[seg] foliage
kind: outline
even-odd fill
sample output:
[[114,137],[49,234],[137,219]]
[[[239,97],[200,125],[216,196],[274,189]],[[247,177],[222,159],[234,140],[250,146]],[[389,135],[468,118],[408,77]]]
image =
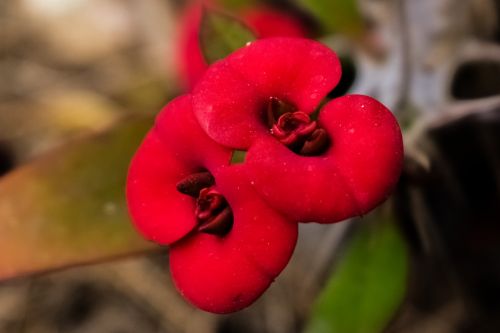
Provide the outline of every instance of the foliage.
[[400,305],[405,296],[408,271],[408,255],[405,243],[394,222],[386,216],[373,215],[368,221],[362,221],[348,245],[343,256],[315,305],[306,333],[375,333],[382,332]]
[[208,63],[212,63],[225,57],[234,51],[244,46],[248,43],[256,39],[254,33],[245,25],[240,21],[223,13],[209,9],[204,9],[200,32],[200,42],[203,53]]
[[0,178],[0,242],[2,250],[0,254],[0,280],[36,272],[50,270],[78,264],[93,262],[113,257],[150,250],[155,247],[141,239],[133,229],[128,219],[123,190],[129,161],[138,144],[151,124],[150,119],[129,120],[97,136],[88,138],[53,152]]

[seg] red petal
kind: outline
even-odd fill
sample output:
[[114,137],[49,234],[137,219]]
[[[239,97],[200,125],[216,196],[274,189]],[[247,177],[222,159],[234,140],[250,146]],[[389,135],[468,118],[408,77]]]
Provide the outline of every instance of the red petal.
[[270,208],[257,196],[245,177],[240,166],[231,166],[220,171],[217,180],[217,189],[225,196],[233,211],[234,223],[231,231],[224,237],[205,234],[198,234],[172,246],[170,253],[171,274],[179,291],[193,304],[204,310],[217,313],[226,313],[239,310],[249,305],[259,297],[286,265],[293,251],[297,237],[297,224],[287,220]]
[[192,112],[192,106],[191,95],[184,95],[173,100],[165,107],[157,117],[156,122],[156,128],[162,140],[168,147],[177,159],[196,168],[204,168],[210,171],[215,175],[217,168],[229,164],[232,152],[229,148],[224,147],[211,140],[200,127]]
[[175,186],[178,181],[189,174],[189,170],[179,163],[158,138],[156,131],[152,130],[146,137],[133,158],[129,171],[127,183],[127,197],[129,210],[136,229],[146,238],[160,244],[169,244],[180,239],[196,226],[196,220],[193,213],[195,208],[193,199],[178,192]]
[[348,95],[333,100],[324,107],[319,118],[320,126],[325,128],[334,141],[332,155],[335,159],[335,164],[354,194],[363,213],[371,210],[387,198],[398,181],[402,167],[403,159],[403,142],[400,128],[393,114],[383,105],[371,97],[359,95]]
[[297,235],[297,225],[284,217],[273,209],[257,194],[247,178],[243,165],[236,165],[227,168],[221,169],[218,175],[216,185],[219,191],[224,194],[229,204],[232,208],[236,227],[231,232],[228,238],[228,243],[237,251],[243,251],[250,260],[268,275],[273,277],[279,274],[288,262],[295,246]]
[[258,133],[263,134],[267,133],[267,128],[255,119],[257,114],[256,110],[261,110],[264,106],[264,97],[256,90],[254,86],[246,82],[223,60],[210,66],[206,73],[196,86],[193,96],[193,110],[201,126],[209,136],[220,143],[233,147],[244,148],[251,142]]
[[270,205],[294,219],[305,222],[333,223],[349,217],[366,213],[387,198],[399,178],[402,165],[403,149],[400,129],[392,113],[381,104],[370,97],[353,95],[339,98],[327,104],[320,113],[319,126],[325,128],[333,144],[323,155],[316,157],[308,157],[296,155],[273,138],[263,138],[255,142],[249,150],[246,159],[247,172],[256,189]]
[[340,64],[334,52],[325,46],[312,40],[297,38],[270,38],[256,41],[235,52],[225,59],[211,67],[199,82],[194,91],[193,101],[195,114],[203,128],[211,138],[222,144],[241,149],[248,148],[253,140],[267,131],[263,118],[264,109],[270,97],[276,97],[294,105],[301,111],[311,113],[325,96],[337,83],[340,77]]
[[252,146],[248,152],[245,160],[249,178],[257,190],[271,206],[297,221],[326,223],[343,220],[357,213],[358,209],[352,193],[346,185],[343,177],[332,162],[332,155],[330,151],[319,157],[308,157],[297,155],[275,139],[270,137],[258,139]]
[[170,252],[170,268],[172,277],[177,288],[182,295],[195,306],[203,310],[215,313],[228,313],[239,310],[249,305],[259,297],[270,285],[270,279],[250,264],[243,254],[236,251],[229,251],[216,242],[215,236],[207,234],[200,234],[174,246]]
[[176,184],[190,174],[204,170],[208,170],[216,176],[218,168],[229,163],[231,156],[231,151],[215,143],[205,135],[194,118],[191,109],[191,96],[182,96],[169,103],[158,117],[156,127],[147,135],[132,161],[129,172],[127,183],[127,196],[129,209],[136,227],[146,238],[161,244],[170,244],[180,239],[195,227],[196,223],[194,214],[195,208],[195,199],[180,193],[176,190]]

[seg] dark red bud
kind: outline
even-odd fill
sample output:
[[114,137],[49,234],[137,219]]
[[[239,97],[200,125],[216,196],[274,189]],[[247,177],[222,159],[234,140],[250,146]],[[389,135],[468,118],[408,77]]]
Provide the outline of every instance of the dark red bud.
[[271,134],[279,140],[283,144],[298,154],[306,156],[313,156],[322,154],[325,151],[329,144],[329,139],[325,130],[318,128],[318,124],[310,119],[309,115],[300,111],[295,112],[289,112],[281,115],[276,123],[271,127]]

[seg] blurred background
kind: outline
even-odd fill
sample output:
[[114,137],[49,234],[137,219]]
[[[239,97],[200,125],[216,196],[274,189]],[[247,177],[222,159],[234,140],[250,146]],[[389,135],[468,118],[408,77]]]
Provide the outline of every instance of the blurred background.
[[[212,0],[219,9],[251,25],[247,11],[269,9],[291,18],[304,34],[330,45],[340,55],[344,74],[340,85],[329,94],[331,98],[348,93],[363,93],[379,99],[396,114],[404,131],[406,157],[403,175],[394,195],[380,209],[366,217],[331,226],[301,225],[299,242],[292,261],[267,292],[251,307],[233,315],[215,316],[189,306],[175,291],[168,273],[168,251],[142,241],[129,224],[124,196],[125,175],[130,158],[161,107],[174,97],[188,90],[185,37],[193,22],[187,18],[195,2],[173,0],[1,0],[0,11],[0,332],[73,332],[77,333],[180,332],[259,332],[280,333],[301,332],[364,333],[500,333],[500,0]],[[278,19],[268,16],[263,25],[272,26]]]

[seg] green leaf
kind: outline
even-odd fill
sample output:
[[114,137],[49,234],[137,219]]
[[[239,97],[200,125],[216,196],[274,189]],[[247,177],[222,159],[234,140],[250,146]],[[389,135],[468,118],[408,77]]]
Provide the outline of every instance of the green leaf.
[[228,8],[226,9],[236,10],[244,8],[251,8],[259,5],[259,1],[257,0],[219,0],[218,3],[222,8]]
[[244,162],[247,152],[248,151],[237,150],[233,150],[230,164],[239,164]]
[[54,151],[27,165],[18,168],[0,179],[0,280],[16,277],[32,273],[62,268],[155,249],[153,245],[142,240],[133,229],[128,219],[124,191],[127,170],[131,157],[151,124],[151,120],[142,119],[119,124],[116,128]]
[[209,9],[204,9],[203,14],[200,31],[200,45],[206,60],[210,64],[229,55],[231,53],[244,46],[248,43],[256,39],[254,33],[240,21],[228,15]]
[[319,22],[327,32],[341,33],[354,38],[358,37],[362,34],[364,27],[363,21],[358,4],[356,0],[298,0],[298,2],[303,8],[311,13]]
[[347,247],[345,253],[318,299],[305,333],[377,333],[382,332],[392,318],[405,297],[408,269],[408,254],[405,243],[396,226],[388,218],[381,221],[370,221],[362,220],[359,227]]

